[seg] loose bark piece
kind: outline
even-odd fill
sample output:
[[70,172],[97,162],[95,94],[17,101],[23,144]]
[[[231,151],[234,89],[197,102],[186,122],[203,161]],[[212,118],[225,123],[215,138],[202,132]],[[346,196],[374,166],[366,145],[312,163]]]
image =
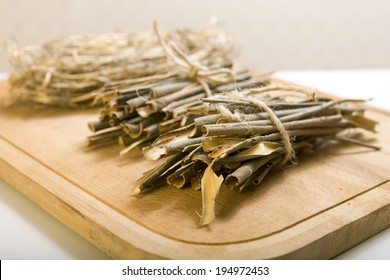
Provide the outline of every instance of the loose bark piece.
[[202,198],[202,216],[200,221],[200,225],[206,225],[212,222],[215,218],[215,200],[218,193],[221,185],[223,181],[223,175],[218,176],[215,174],[210,165],[209,165],[204,172],[201,182]]

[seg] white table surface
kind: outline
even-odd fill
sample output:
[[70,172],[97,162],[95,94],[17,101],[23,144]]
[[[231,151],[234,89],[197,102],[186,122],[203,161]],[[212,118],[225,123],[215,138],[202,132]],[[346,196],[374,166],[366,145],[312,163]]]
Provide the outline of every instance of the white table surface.
[[[108,256],[75,233],[21,194],[12,187],[0,179],[0,259],[107,259]],[[370,104],[390,111],[390,68],[380,70],[339,70],[297,71],[281,71],[274,74],[279,78],[285,79],[299,84],[308,86],[340,96],[355,98],[373,98]],[[335,259],[385,259],[390,260],[390,227],[380,233],[340,255]],[[5,77],[4,73],[0,78]]]

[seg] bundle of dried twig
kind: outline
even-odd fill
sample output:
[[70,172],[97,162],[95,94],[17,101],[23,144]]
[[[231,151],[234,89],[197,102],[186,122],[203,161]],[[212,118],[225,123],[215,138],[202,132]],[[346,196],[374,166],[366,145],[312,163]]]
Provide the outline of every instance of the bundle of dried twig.
[[188,56],[172,41],[167,42],[162,36],[155,23],[154,30],[161,47],[165,52],[168,61],[173,63],[170,67],[170,71],[166,73],[119,81],[106,86],[95,99],[104,104],[99,121],[89,123],[89,129],[96,133],[87,138],[90,146],[116,141],[125,147],[120,154],[124,154],[140,144],[155,138],[160,134],[184,125],[193,120],[193,117],[189,119],[186,113],[189,108],[198,108],[203,106],[200,99],[218,93],[239,88],[248,88],[267,84],[267,75],[252,77],[248,70],[235,71],[230,68],[222,67],[216,64],[206,65],[200,61]]
[[192,122],[196,115],[188,115],[186,111],[204,108],[201,99],[213,94],[217,94],[238,88],[243,89],[262,86],[267,84],[268,80],[267,75],[254,77],[246,70],[233,72],[233,80],[228,83],[224,81],[211,83],[207,82],[207,89],[210,93],[206,92],[204,86],[185,75],[167,75],[149,77],[145,82],[135,78],[133,85],[128,80],[125,85],[110,89],[98,96],[105,105],[101,110],[99,120],[88,124],[90,130],[95,133],[88,137],[88,145],[92,146],[114,142],[121,144],[124,148],[121,152],[122,156],[140,144],[154,139],[161,134]]
[[98,35],[75,35],[58,38],[43,45],[21,47],[16,44],[8,44],[11,63],[14,69],[10,76],[10,82],[11,86],[9,102],[24,101],[47,105],[73,107],[90,106],[98,93],[114,88],[128,87],[133,84],[135,79],[140,83],[149,80],[158,81],[163,77],[167,79],[175,75],[172,67],[177,68],[175,62],[170,59],[161,45],[161,38],[174,43],[191,60],[195,60],[212,69],[230,66],[236,49],[236,40],[230,35],[213,25],[197,30],[184,29],[162,32],[159,39],[155,32],[137,33],[117,33]]
[[187,113],[196,115],[192,123],[162,135],[150,146],[144,149],[144,155],[151,160],[171,156],[164,164],[146,173],[137,183],[134,192],[139,193],[167,184],[180,188],[190,186],[202,190],[203,205],[201,222],[202,226],[209,223],[215,218],[214,211],[215,199],[221,185],[239,192],[250,186],[258,185],[273,167],[295,163],[298,152],[311,150],[316,139],[332,139],[356,143],[374,148],[368,144],[340,135],[346,129],[359,127],[367,130],[374,131],[376,123],[363,115],[364,109],[357,105],[362,100],[334,100],[327,98],[317,98],[312,91],[298,87],[286,85],[269,85],[264,87],[231,92],[202,99],[203,104],[202,108],[190,109]]

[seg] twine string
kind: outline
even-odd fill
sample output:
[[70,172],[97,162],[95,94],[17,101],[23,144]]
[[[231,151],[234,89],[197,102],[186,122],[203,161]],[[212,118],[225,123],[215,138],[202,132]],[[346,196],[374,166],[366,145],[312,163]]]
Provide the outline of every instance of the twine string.
[[251,96],[248,96],[247,99],[249,101],[263,110],[267,112],[272,122],[273,122],[280,133],[283,142],[285,146],[286,154],[285,154],[281,163],[283,165],[286,163],[295,156],[295,154],[291,144],[290,139],[288,132],[281,121],[280,120],[276,115],[272,109],[265,103],[262,101]]
[[[225,98],[243,100],[247,101],[253,104],[264,111],[268,113],[270,119],[274,124],[278,130],[280,134],[285,147],[286,152],[283,158],[281,163],[282,165],[286,164],[289,160],[294,160],[295,154],[290,139],[288,132],[281,121],[276,115],[272,109],[264,102],[249,95],[250,92],[247,92],[247,94],[243,94],[234,91],[225,95]],[[241,114],[237,112],[233,112],[225,105],[221,103],[216,103],[215,107],[222,115],[224,117],[232,121],[241,122],[244,126],[248,126],[248,130],[250,127],[246,122]]]
[[189,57],[172,42],[168,43],[163,39],[158,27],[157,21],[154,21],[153,25],[154,31],[158,39],[160,44],[169,58],[173,60],[178,67],[181,72],[184,72],[187,77],[196,81],[203,87],[205,91],[207,96],[212,96],[209,84],[225,84],[230,83],[234,81],[234,74],[232,70],[227,68],[220,68],[211,70],[207,67],[203,65],[196,61],[191,60]]

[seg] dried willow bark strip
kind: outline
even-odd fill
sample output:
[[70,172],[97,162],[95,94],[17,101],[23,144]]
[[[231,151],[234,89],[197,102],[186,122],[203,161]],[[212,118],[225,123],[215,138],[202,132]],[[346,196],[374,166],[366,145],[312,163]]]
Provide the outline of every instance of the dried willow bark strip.
[[[253,88],[263,86],[267,84],[267,78],[263,77],[264,78],[254,78],[249,80],[250,76],[246,75],[240,78],[238,76],[236,79],[236,83],[229,84],[216,87],[212,91],[215,93],[221,93],[225,91],[228,91],[236,89],[242,89]],[[201,100],[205,98],[208,95],[204,92],[175,101],[171,102],[162,109],[167,115],[171,114],[175,115],[174,109],[187,104],[192,105],[187,107],[193,107],[196,105],[202,104]],[[186,108],[183,109],[181,113],[185,112]],[[191,102],[198,101],[195,103],[191,104]],[[175,113],[178,114],[178,112]]]
[[155,140],[153,144],[154,146],[161,145],[169,143],[180,142],[184,141],[189,138],[194,127],[194,123],[189,125],[185,126],[166,133],[161,135],[160,136],[159,138]]
[[202,142],[202,147],[205,152],[210,152],[225,146],[234,145],[238,143],[242,142],[242,138],[237,137],[233,138],[229,138],[211,137],[205,137],[205,138]]
[[[361,109],[354,110],[351,108],[328,108],[302,118],[319,117],[332,116],[338,114],[343,115],[343,118],[348,120],[348,115],[357,112],[361,113]],[[242,121],[251,125],[269,125],[273,123],[269,118],[268,114],[264,112],[260,113],[250,114],[241,114]],[[290,115],[302,111],[302,109],[285,109],[279,110],[274,111],[275,115],[280,118],[281,117]],[[239,123],[231,123],[231,119],[221,117],[216,124],[228,123],[232,126],[239,126],[243,124]],[[353,122],[354,125],[365,128],[361,126]]]
[[[138,120],[132,123],[130,122],[123,123],[122,126],[123,128],[129,136],[135,139],[141,136],[144,131],[148,132],[148,128],[149,126],[157,124],[157,128],[158,128],[158,124],[162,121],[164,115],[160,113],[156,113],[145,119],[143,118],[136,119]],[[150,132],[151,128],[149,128]],[[155,129],[154,126],[153,129]]]
[[203,168],[199,168],[195,174],[191,179],[191,187],[196,190],[201,190],[201,181],[204,175],[204,169]]
[[222,158],[217,158],[215,161],[215,166],[220,165],[222,165],[234,163],[238,163],[250,160],[257,159],[273,154],[280,154],[286,151],[283,147],[276,147],[271,153],[267,154],[261,154],[263,155],[257,154],[245,154],[243,155],[239,154],[228,157]]
[[160,134],[171,131],[172,130],[179,128],[182,120],[180,117],[176,117],[176,118],[169,119],[165,121],[164,121],[159,124]]
[[[281,154],[286,152],[281,142],[272,142],[262,141],[254,146],[247,149],[237,154],[232,155],[224,158],[216,158],[214,161],[214,166],[230,165],[230,167],[232,163],[239,163],[244,162],[250,160],[261,158],[273,154]],[[300,141],[302,142],[293,143],[292,146],[295,151],[302,150],[300,149],[311,150],[313,145],[305,141]],[[268,144],[273,143],[274,147],[264,151],[256,151],[257,146],[264,143]]]
[[275,152],[275,153],[269,155],[261,158],[257,158],[249,161],[245,163],[240,167],[225,178],[224,185],[229,188],[232,189],[237,186],[240,185],[248,179],[258,170],[263,166],[267,164],[270,161],[276,158],[281,156],[281,153],[279,153]]
[[87,138],[88,142],[88,146],[98,145],[105,144],[115,141],[117,141],[118,137],[123,136],[124,134],[123,129],[119,126],[115,127],[112,127],[100,132],[90,136]]
[[148,159],[152,160],[156,160],[162,157],[172,155],[183,150],[184,148],[192,146],[196,144],[200,144],[201,143],[203,138],[201,137],[197,137],[199,138],[194,138],[179,142],[174,142],[166,145],[156,146],[147,147],[147,148],[143,150],[144,156]]
[[375,132],[375,126],[379,123],[375,121],[367,118],[361,115],[357,114],[349,114],[351,115],[346,115],[345,118],[346,119],[352,124],[358,127],[359,127]]
[[190,97],[203,91],[203,87],[199,85],[200,86],[195,86],[191,88],[185,88],[181,90],[167,96],[164,96],[147,102],[144,107],[138,107],[137,111],[139,115],[145,118],[149,116],[151,114],[160,111],[166,106],[172,102],[176,100],[178,100]]
[[291,121],[304,118],[308,116],[316,114],[329,108],[337,104],[345,103],[350,102],[365,102],[365,100],[364,100],[345,99],[340,101],[335,100],[331,100],[326,102],[321,105],[310,108],[297,113],[286,116],[280,118],[280,120],[285,122],[287,121]]
[[145,133],[146,137],[151,137],[159,134],[159,123],[154,123],[144,128],[143,133],[144,135]]
[[[185,113],[188,106],[198,105],[201,104],[200,99],[205,96],[205,93],[201,93],[199,94],[191,95],[191,96],[181,99],[172,102],[161,109],[166,115],[166,119],[167,117],[168,119],[169,115],[173,115],[173,110],[179,107],[181,107],[186,106],[185,109]],[[194,104],[193,102],[196,101],[196,103]],[[190,104],[191,104],[192,102],[192,105],[187,105]]]
[[382,149],[378,146],[374,145],[355,139],[344,136],[335,136],[334,139],[344,142],[350,143],[358,145],[365,147],[370,148],[374,150],[378,150]]
[[193,101],[173,109],[171,113],[173,118],[178,118],[182,119],[182,121],[179,123],[183,126],[186,125],[181,123],[186,122],[187,122],[187,120],[183,121],[184,118],[187,116],[188,109],[193,108],[195,108],[200,106],[203,104],[199,101],[201,100],[195,100]]
[[151,142],[157,135],[150,135],[152,136],[142,138],[138,140],[132,139],[131,143],[129,140],[129,145],[125,145],[125,147],[124,149],[120,151],[119,155],[122,156],[123,156],[134,149],[147,142]]
[[[280,158],[276,158],[268,162],[264,167],[264,168],[259,169],[252,177],[251,183],[254,185],[259,185],[273,167],[280,163],[282,160],[281,156]],[[248,186],[249,185],[245,185],[245,186],[240,187],[238,191],[241,192],[244,188]],[[236,189],[235,189],[236,191],[238,190]]]
[[231,84],[222,85],[215,88],[215,92],[220,93],[226,92],[238,89],[239,90],[251,88],[256,88],[264,86],[268,84],[269,82],[269,77],[264,77],[266,76],[260,77],[255,76],[253,77],[249,77],[248,79],[244,79],[240,80],[241,79],[236,79],[236,82]]
[[118,140],[118,144],[122,146],[123,147],[127,147],[134,143],[135,142],[134,138],[129,137],[131,136],[126,135],[122,135],[120,136],[119,136]]
[[223,181],[223,175],[217,176],[209,165],[205,170],[203,176],[201,180],[202,200],[202,214],[201,218],[200,225],[207,225],[215,219],[215,200]]
[[[261,141],[277,141],[281,140],[281,136],[279,132],[276,132],[271,134],[262,136],[257,136],[244,140],[228,149],[224,153],[219,156],[223,158],[229,155],[242,149],[251,147],[255,145]],[[313,136],[318,137],[335,135],[345,128],[309,128],[311,129],[306,129],[288,130],[290,137],[304,137]]]
[[[195,95],[199,95],[199,98],[208,96],[206,92],[204,92],[204,87],[201,85],[193,84],[189,84],[188,86],[176,91],[166,95],[157,96],[146,102],[144,107],[138,108],[138,112],[141,116],[146,117],[150,115],[151,113],[163,110],[169,111],[174,105],[170,105],[173,103],[178,101],[176,100],[182,100],[191,98]],[[236,72],[234,75],[234,83],[229,87],[231,88],[237,83],[245,81],[252,77],[245,71],[243,72]],[[219,92],[225,90],[227,86],[218,89],[218,84],[215,85],[209,85],[213,92]],[[265,83],[266,78],[262,78],[262,83]],[[241,86],[250,86],[250,84],[246,83]],[[256,85],[252,84],[253,87],[261,83],[258,81]],[[190,100],[193,101],[193,99]]]
[[[276,125],[255,125],[249,122],[243,122],[237,125],[235,123],[217,124],[204,125],[201,130],[203,132],[203,136],[239,136],[262,135],[272,133],[277,131]],[[289,130],[305,128],[316,127],[325,127],[329,126],[338,127],[344,127],[348,126],[348,123],[342,123],[342,116],[338,114],[333,116],[326,116],[301,120],[297,120],[283,123],[284,127]]]
[[196,170],[194,168],[195,162],[191,162],[181,167],[167,177],[167,183],[174,186],[179,189],[183,187],[190,181],[191,177],[195,175]]
[[156,99],[165,96],[169,94],[180,90],[194,83],[191,81],[181,81],[183,82],[171,83],[162,85],[151,88],[151,92],[150,97],[152,99]]
[[88,127],[92,132],[96,132],[100,130],[105,129],[110,127],[110,125],[108,121],[93,121],[88,123]]
[[134,194],[151,190],[153,188],[154,184],[153,184],[160,176],[164,176],[165,180],[168,175],[170,169],[172,174],[172,170],[179,165],[181,161],[185,155],[184,153],[178,153],[172,157],[163,164],[147,172],[144,177],[137,181],[137,183],[133,191]]

